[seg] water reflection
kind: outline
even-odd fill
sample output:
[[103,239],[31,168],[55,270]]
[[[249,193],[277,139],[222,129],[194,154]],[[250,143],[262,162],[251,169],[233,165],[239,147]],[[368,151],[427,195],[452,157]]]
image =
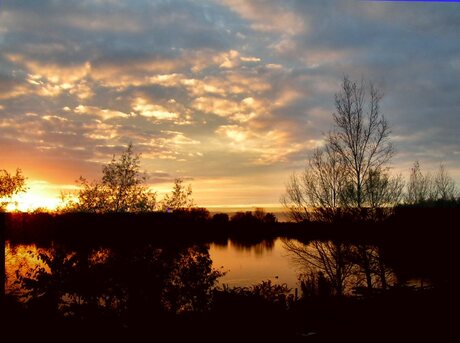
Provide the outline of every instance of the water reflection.
[[67,249],[57,245],[46,248],[38,248],[34,245],[20,245],[14,247],[7,243],[5,251],[6,265],[6,294],[15,297],[32,309],[52,316],[59,313],[68,316],[83,318],[96,315],[128,316],[131,321],[133,316],[166,312],[177,313],[187,311],[204,311],[209,307],[211,292],[217,280],[223,274],[217,270],[213,269],[207,246],[177,247],[156,247],[149,245],[126,248]]
[[259,284],[263,281],[270,281],[274,284],[287,284],[288,287],[294,290],[298,285],[298,271],[296,266],[292,264],[287,256],[281,240],[277,239],[275,240],[258,242],[254,245],[243,244],[229,239],[226,245],[218,244],[211,244],[210,249],[210,255],[216,268],[220,268],[227,273],[219,279],[220,285],[224,285],[240,287],[249,287],[255,284]]
[[254,252],[256,256],[262,256],[268,252],[270,252],[274,247],[274,241],[272,240],[263,240],[263,241],[255,243],[248,242],[234,241],[230,241],[230,243],[236,250],[241,251],[249,251]]
[[[383,246],[368,244],[354,244],[335,240],[302,242],[290,239],[277,239],[273,241],[258,242],[255,246],[229,241],[225,244],[197,245],[163,245],[147,243],[128,245],[78,248],[55,244],[45,248],[32,245],[6,245],[6,291],[10,324],[16,321],[21,328],[26,317],[28,325],[47,328],[65,324],[68,332],[77,332],[84,326],[91,332],[94,324],[103,333],[109,332],[114,337],[127,328],[132,332],[148,332],[152,337],[170,341],[190,340],[191,337],[203,339],[203,332],[213,332],[206,339],[214,342],[224,336],[232,341],[241,340],[242,332],[250,330],[259,341],[261,333],[266,339],[285,341],[298,341],[299,335],[311,332],[319,332],[325,337],[332,332],[341,338],[345,327],[353,328],[348,337],[352,337],[364,327],[379,330],[386,323],[406,325],[406,312],[414,319],[411,328],[418,327],[420,319],[429,324],[422,309],[429,308],[432,313],[439,313],[443,308],[440,304],[453,304],[451,308],[458,308],[458,294],[455,282],[447,292],[430,292],[436,288],[428,288],[425,273],[423,281],[413,276],[415,288],[407,287],[410,274],[401,268],[408,262],[395,263],[394,252]],[[11,305],[11,299],[23,301]],[[438,327],[444,325],[445,314]]]
[[[219,285],[247,287],[267,281],[277,284],[285,284],[294,291],[297,287],[304,295],[330,294],[335,295],[346,295],[381,292],[400,284],[429,286],[429,280],[416,278],[406,279],[396,277],[394,270],[387,265],[380,247],[374,245],[354,244],[337,241],[312,241],[304,243],[293,239],[262,240],[254,244],[228,240],[226,244],[220,243],[207,246],[177,247],[163,247],[148,245],[122,248],[104,247],[85,249],[68,249],[63,246],[52,246],[45,249],[32,245],[5,245],[6,278],[5,283],[6,294],[13,294],[26,300],[32,298],[45,298],[53,293],[53,302],[69,307],[73,303],[94,303],[111,308],[123,306],[129,293],[131,303],[136,297],[135,293],[144,292],[135,287],[150,288],[157,298],[148,300],[169,311],[177,312],[207,308],[205,298],[210,298],[212,287]],[[114,284],[119,286],[115,292]]]
[[378,247],[372,245],[352,244],[340,241],[313,241],[306,244],[292,240],[283,240],[283,246],[289,252],[292,261],[305,271],[299,277],[304,295],[331,295],[370,294],[387,290],[390,285],[395,286],[398,280],[393,272],[385,263]]
[[48,268],[39,258],[39,250],[36,245],[32,244],[16,245],[12,245],[8,242],[6,242],[5,247],[5,294],[19,296],[22,292],[21,283],[20,285],[19,279],[27,275],[37,268]]

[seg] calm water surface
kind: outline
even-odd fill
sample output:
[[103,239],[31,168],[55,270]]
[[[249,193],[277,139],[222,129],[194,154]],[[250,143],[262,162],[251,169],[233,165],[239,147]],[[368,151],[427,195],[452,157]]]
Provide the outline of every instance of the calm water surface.
[[[374,246],[366,246],[364,252],[367,260],[360,260],[363,255],[362,247],[341,243],[313,241],[307,244],[294,240],[284,240],[279,238],[272,241],[263,241],[256,244],[241,243],[229,240],[224,244],[213,243],[208,246],[192,247],[188,250],[175,251],[173,247],[156,247],[147,243],[144,247],[119,251],[108,248],[96,248],[78,252],[57,247],[47,248],[38,248],[34,245],[11,245],[7,242],[5,249],[5,288],[7,293],[22,293],[20,278],[35,278],[34,273],[38,270],[50,275],[54,274],[53,269],[59,273],[57,277],[63,273],[67,273],[69,277],[82,278],[87,267],[94,271],[96,265],[107,266],[106,272],[130,265],[123,276],[129,279],[133,269],[137,267],[135,277],[150,278],[164,271],[166,279],[169,275],[184,276],[184,288],[190,282],[185,278],[193,272],[196,278],[203,281],[211,271],[210,266],[225,274],[217,278],[218,285],[233,287],[246,287],[259,284],[263,281],[269,281],[273,284],[284,284],[293,291],[301,285],[300,278],[305,283],[318,285],[322,276],[332,282],[330,287],[335,287],[334,280],[340,277],[343,289],[337,291],[351,294],[356,287],[369,287],[370,282],[373,288],[384,288],[395,285],[399,282],[393,271],[385,262],[379,248]],[[143,267],[143,261],[150,267],[151,271]],[[169,266],[168,273],[162,266],[165,264]],[[364,266],[370,266],[367,275]],[[403,282],[411,284],[412,279]],[[40,260],[39,253],[43,254]]]
[[[245,287],[269,280],[273,283],[280,284],[285,284],[290,288],[298,287],[298,276],[301,270],[292,260],[284,247],[281,238],[274,241],[265,241],[256,245],[245,246],[229,240],[226,245],[211,243],[209,253],[215,269],[225,273],[219,280],[219,285]],[[50,270],[38,257],[39,252],[48,250],[38,248],[33,244],[23,244],[12,246],[7,242],[5,249],[5,268],[6,274],[5,287],[8,292],[18,292],[20,287],[16,282],[16,274],[24,275],[39,267]]]
[[292,259],[284,247],[282,240],[278,238],[273,242],[265,242],[250,246],[243,246],[230,240],[226,245],[211,244],[209,252],[214,267],[227,273],[219,279],[220,284],[226,284],[230,286],[236,286],[245,287],[260,283],[262,281],[270,280],[274,283],[287,284],[289,288],[293,288],[298,287],[298,274],[300,273],[299,266],[293,263]]

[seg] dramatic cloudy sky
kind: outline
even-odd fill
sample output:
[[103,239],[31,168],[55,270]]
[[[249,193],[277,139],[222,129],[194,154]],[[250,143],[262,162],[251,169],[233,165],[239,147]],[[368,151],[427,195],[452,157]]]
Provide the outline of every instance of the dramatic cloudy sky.
[[392,126],[392,138],[398,152],[393,161],[394,170],[407,175],[412,161],[419,160],[426,171],[444,162],[453,176],[460,180],[460,3],[447,3],[339,1],[269,0],[148,0],[130,1],[114,0],[72,1],[42,0],[14,1],[0,1],[0,168],[10,170],[20,167],[28,177],[31,194],[55,196],[62,190],[72,188],[80,174],[92,180],[100,177],[102,165],[131,141],[142,156],[142,167],[149,172],[151,187],[162,192],[170,188],[174,177],[183,177],[192,184],[197,203],[203,206],[277,204],[287,178],[292,171],[302,169],[311,151],[322,144],[323,133],[331,129],[334,98],[344,75],[375,82],[385,93],[381,108]]

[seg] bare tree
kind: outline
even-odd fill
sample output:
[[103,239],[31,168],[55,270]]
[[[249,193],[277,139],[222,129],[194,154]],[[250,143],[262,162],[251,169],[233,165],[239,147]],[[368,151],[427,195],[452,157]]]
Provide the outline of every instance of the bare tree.
[[304,193],[305,186],[302,182],[303,177],[309,178],[308,170],[305,171],[306,176],[301,176],[295,173],[290,176],[290,178],[286,184],[286,193],[281,196],[280,201],[283,206],[287,209],[290,217],[293,221],[297,222],[301,222],[305,220],[309,220],[311,218],[310,211],[310,206],[308,198]]
[[442,200],[452,200],[456,198],[457,192],[455,181],[453,179],[448,173],[444,165],[442,163],[434,177],[434,186],[436,198]]
[[[402,177],[389,177],[387,164],[395,152],[389,139],[390,131],[387,121],[381,113],[379,104],[383,94],[371,84],[367,90],[363,82],[359,84],[344,77],[340,93],[335,96],[336,111],[333,115],[335,127],[327,136],[326,143],[322,150],[317,150],[313,155],[306,170],[300,177],[294,174],[286,186],[286,194],[282,199],[282,203],[290,211],[292,219],[318,219],[332,221],[339,217],[343,209],[360,209],[367,206],[376,211],[365,211],[369,215],[373,215],[373,219],[385,217],[387,213],[379,209],[386,206],[392,206],[400,200],[403,187]],[[315,247],[317,258],[310,254],[309,261],[317,261],[326,266],[334,265],[329,260],[340,256],[340,245],[321,244]],[[356,246],[356,255],[361,263],[366,279],[367,286],[372,289],[372,250],[366,243]],[[323,271],[334,285],[336,292],[340,292],[341,279],[344,269],[337,264],[333,274],[330,267],[323,267]]]
[[419,162],[415,161],[411,169],[410,174],[409,182],[407,186],[406,203],[409,204],[421,204],[428,201],[432,201],[441,200],[445,201],[454,200],[457,195],[457,189],[456,184],[452,177],[448,173],[444,165],[440,164],[438,171],[433,175],[429,173],[422,173],[421,167]]
[[335,125],[334,130],[327,135],[325,145],[314,152],[304,172],[300,174],[293,174],[286,185],[286,192],[281,198],[281,203],[289,211],[291,218],[295,221],[317,219],[329,221],[336,219],[345,209],[368,207],[375,208],[394,205],[401,197],[403,182],[401,177],[389,177],[387,164],[392,156],[394,151],[389,139],[390,130],[387,122],[380,112],[379,103],[383,94],[371,84],[367,92],[363,82],[359,84],[344,77],[341,90],[335,97],[336,111],[333,115]]
[[281,197],[281,202],[284,207],[288,209],[291,217],[295,221],[310,220],[314,219],[327,220],[333,219],[336,211],[340,207],[342,200],[342,190],[346,181],[346,172],[344,168],[339,155],[328,146],[316,150],[310,159],[308,167],[300,175],[296,174],[292,175],[286,186],[286,194]]
[[404,185],[404,181],[401,175],[396,176],[392,176],[380,170],[371,170],[364,184],[365,202],[372,208],[381,208],[387,206],[395,206],[402,201]]
[[428,200],[431,196],[432,192],[432,185],[431,178],[429,174],[424,175],[421,170],[419,161],[415,161],[410,171],[409,181],[407,187],[406,203],[410,204],[414,204],[421,203]]
[[351,81],[348,77],[344,77],[341,92],[335,95],[336,112],[333,116],[335,126],[334,130],[330,132],[327,138],[330,148],[340,156],[344,166],[348,173],[350,183],[348,187],[349,193],[350,206],[361,208],[365,203],[366,198],[365,191],[365,183],[372,171],[384,169],[386,164],[392,156],[394,151],[389,139],[390,130],[387,121],[381,113],[379,104],[383,94],[370,83],[368,92],[363,82],[359,83]]

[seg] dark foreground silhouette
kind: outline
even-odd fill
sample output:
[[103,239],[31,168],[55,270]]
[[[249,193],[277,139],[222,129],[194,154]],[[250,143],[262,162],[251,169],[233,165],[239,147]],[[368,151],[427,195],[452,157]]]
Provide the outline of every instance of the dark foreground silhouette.
[[305,291],[297,298],[284,286],[264,282],[249,288],[214,287],[220,273],[212,268],[206,246],[167,246],[159,247],[147,244],[120,249],[100,250],[65,251],[64,247],[54,247],[39,256],[46,266],[46,270],[39,268],[19,276],[20,291],[5,297],[3,335],[21,340],[44,338],[49,341],[61,341],[91,339],[134,341],[147,339],[153,341],[261,341],[311,342],[346,341],[394,341],[404,339],[411,341],[442,341],[456,332],[458,318],[454,315],[459,307],[458,283],[451,279],[433,283],[428,287],[393,286],[384,291],[376,288],[373,292],[337,296],[329,286],[318,282],[315,290]]
[[[13,249],[21,242],[34,242],[39,248],[36,266],[13,273],[16,283],[12,289],[7,289],[2,300],[3,324],[2,335],[21,341],[43,339],[50,341],[94,340],[115,341],[238,341],[326,342],[347,341],[445,341],[457,335],[460,281],[455,227],[450,222],[459,212],[416,212],[407,209],[385,222],[373,225],[356,223],[349,227],[343,222],[341,227],[315,223],[296,225],[276,223],[234,223],[194,217],[108,216],[69,215],[65,216],[29,215],[3,217],[5,236]],[[230,237],[245,246],[279,235],[296,237],[300,248],[315,236],[329,239],[312,246],[326,253],[324,271],[312,270],[310,277],[302,280],[302,290],[297,294],[283,286],[264,282],[249,288],[232,288],[217,286],[221,271],[213,269],[206,242],[225,241]],[[393,280],[383,278],[382,269],[392,270],[397,277]],[[343,288],[334,280],[334,276],[343,276]],[[410,285],[411,278],[419,280],[416,287]],[[329,250],[323,249],[327,241]]]

